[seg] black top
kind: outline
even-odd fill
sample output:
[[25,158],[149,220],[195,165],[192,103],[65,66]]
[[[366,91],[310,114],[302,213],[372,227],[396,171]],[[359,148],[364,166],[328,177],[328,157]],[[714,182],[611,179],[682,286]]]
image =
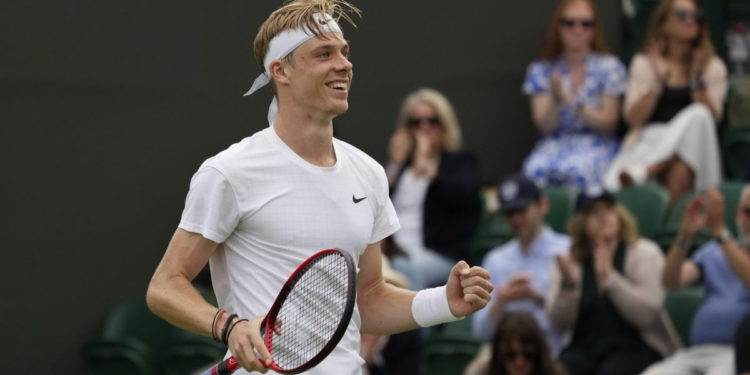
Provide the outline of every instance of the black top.
[[[437,175],[431,182],[425,197],[423,217],[423,233],[424,243],[426,247],[454,260],[461,260],[467,257],[472,238],[478,225],[481,209],[481,203],[479,193],[481,182],[479,166],[477,159],[473,154],[467,151],[456,151],[454,152],[443,152],[440,157]],[[402,169],[391,188],[391,196],[397,190],[403,173],[411,164],[410,159]]]
[[[624,318],[606,293],[599,293],[596,276],[592,257],[583,262],[582,292],[578,308],[578,314],[571,343],[565,351],[572,351],[589,360],[600,360],[613,352],[626,352],[635,350],[646,346],[635,326]],[[623,275],[626,249],[621,244],[614,255],[613,262],[613,268]]]
[[674,88],[665,86],[648,123],[663,123],[668,122],[678,113],[693,102],[690,87],[682,87]]

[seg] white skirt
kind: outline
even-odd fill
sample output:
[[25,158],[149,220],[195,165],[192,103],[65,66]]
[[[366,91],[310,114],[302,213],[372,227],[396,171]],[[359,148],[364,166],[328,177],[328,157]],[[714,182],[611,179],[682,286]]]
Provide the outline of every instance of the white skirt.
[[631,147],[618,153],[604,176],[604,183],[606,188],[612,191],[620,190],[620,174],[624,171],[644,171],[649,167],[667,161],[676,155],[689,166],[694,174],[694,190],[700,192],[718,185],[721,181],[721,162],[717,137],[715,123],[710,111],[705,105],[698,103],[693,103],[679,112],[674,118],[667,123],[648,123],[640,133],[639,137]]

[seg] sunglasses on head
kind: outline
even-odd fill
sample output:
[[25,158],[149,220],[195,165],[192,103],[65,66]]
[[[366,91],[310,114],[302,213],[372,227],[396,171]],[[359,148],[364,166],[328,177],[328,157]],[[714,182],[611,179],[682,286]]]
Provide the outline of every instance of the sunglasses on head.
[[531,348],[526,348],[523,350],[519,351],[512,349],[507,349],[502,351],[502,354],[505,359],[509,361],[515,361],[517,357],[521,357],[528,361],[533,360],[536,351]]
[[435,116],[432,116],[428,117],[411,117],[407,119],[407,123],[410,127],[414,127],[418,126],[423,123],[426,123],[432,126],[436,126],[440,125],[440,120]]
[[681,21],[686,21],[690,19],[698,23],[703,22],[703,16],[700,12],[683,9],[675,9],[671,12],[675,17]]
[[562,25],[567,28],[572,29],[577,25],[579,25],[584,29],[589,29],[593,27],[596,22],[592,19],[581,19],[563,18],[561,21]]

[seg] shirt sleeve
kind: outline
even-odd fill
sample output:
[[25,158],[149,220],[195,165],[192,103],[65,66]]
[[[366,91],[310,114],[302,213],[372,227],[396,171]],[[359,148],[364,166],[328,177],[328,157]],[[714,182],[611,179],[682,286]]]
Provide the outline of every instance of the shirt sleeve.
[[657,79],[653,66],[647,57],[641,54],[634,56],[629,69],[630,74],[627,85],[624,105],[623,110],[626,115],[629,112],[634,103],[647,94],[655,87],[660,84]]
[[613,56],[606,56],[604,63],[604,94],[609,96],[618,97],[622,95],[625,91],[627,83],[627,75],[625,67],[620,60]]
[[217,243],[223,243],[231,234],[239,223],[239,207],[234,190],[225,176],[215,168],[207,166],[203,166],[196,172],[191,181],[189,190],[179,227],[187,231],[200,234],[204,237]]
[[721,119],[724,106],[724,102],[726,98],[728,90],[727,73],[727,69],[723,62],[718,57],[713,57],[705,69],[704,78],[709,99],[717,110],[717,118]]
[[376,209],[376,215],[374,223],[372,235],[369,242],[371,244],[379,241],[389,236],[397,231],[400,227],[397,215],[389,196],[389,192],[387,180],[384,169],[381,167],[378,176],[379,181],[377,195],[378,206]]
[[545,93],[549,91],[549,80],[551,72],[550,65],[542,62],[538,61],[531,63],[527,69],[526,75],[522,89],[525,94],[530,96],[542,93]]

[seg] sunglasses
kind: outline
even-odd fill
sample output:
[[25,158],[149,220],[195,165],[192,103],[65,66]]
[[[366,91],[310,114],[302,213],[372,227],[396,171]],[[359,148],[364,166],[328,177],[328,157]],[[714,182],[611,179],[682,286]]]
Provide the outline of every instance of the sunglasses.
[[750,217],[750,206],[746,206],[748,207],[742,207],[741,210],[743,214],[749,217]]
[[518,351],[511,349],[507,349],[502,351],[502,355],[506,360],[511,361],[515,361],[519,356],[528,361],[533,360],[536,351],[530,348]]
[[571,29],[575,28],[576,25],[580,25],[584,29],[590,29],[595,25],[595,21],[592,19],[580,19],[564,18],[560,21],[564,27]]
[[411,117],[407,119],[407,125],[411,127],[416,127],[422,124],[422,123],[426,123],[432,126],[436,126],[440,125],[440,121],[438,117],[434,116],[430,116],[432,117]]
[[683,9],[675,9],[671,12],[675,17],[681,21],[693,20],[697,23],[702,23],[704,19],[702,14],[700,12]]

